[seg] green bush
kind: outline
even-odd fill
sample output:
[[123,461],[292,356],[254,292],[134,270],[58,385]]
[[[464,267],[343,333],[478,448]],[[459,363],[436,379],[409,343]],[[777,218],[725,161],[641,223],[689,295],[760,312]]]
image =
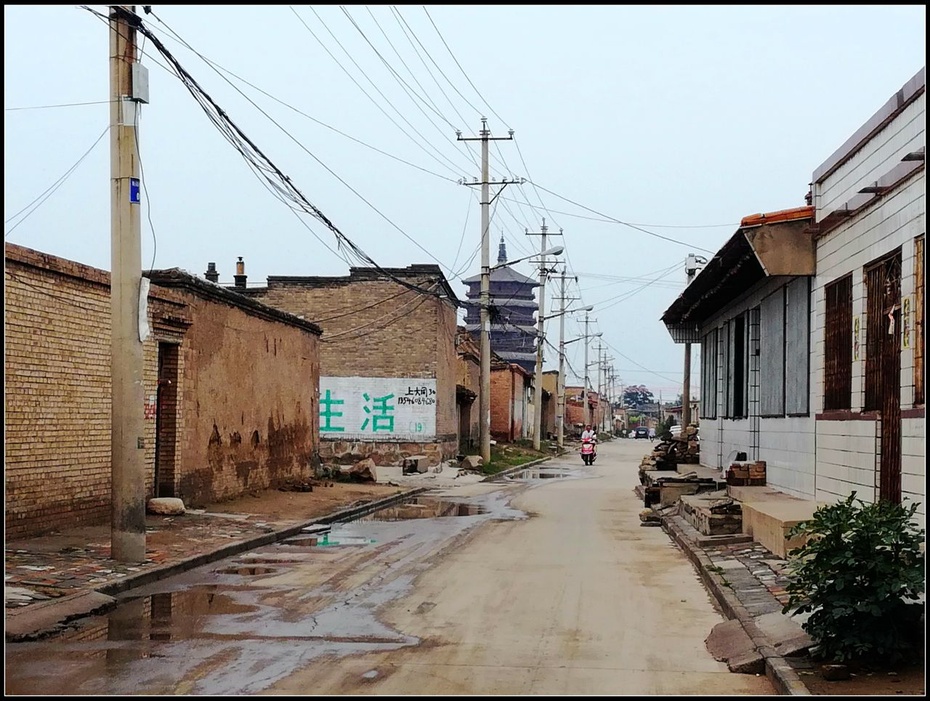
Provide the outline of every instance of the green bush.
[[806,544],[789,552],[788,601],[782,613],[811,613],[802,626],[815,643],[817,656],[831,662],[895,663],[910,660],[922,652],[923,604],[918,601],[925,588],[924,531],[912,522],[918,504],[904,506],[884,501],[866,505],[853,493],[843,501],[817,510],[812,518],[791,528],[788,537],[806,536]]

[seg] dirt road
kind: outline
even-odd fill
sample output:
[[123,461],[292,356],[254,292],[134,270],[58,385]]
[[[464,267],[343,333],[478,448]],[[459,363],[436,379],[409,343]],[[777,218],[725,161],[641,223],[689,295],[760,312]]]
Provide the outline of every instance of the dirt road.
[[[517,497],[512,505],[530,515],[526,520],[490,521],[469,532],[417,579],[412,594],[388,606],[378,618],[397,632],[420,640],[418,645],[331,661],[320,660],[278,682],[267,692],[278,694],[494,694],[521,695],[576,694],[761,695],[773,693],[766,678],[734,674],[707,652],[703,642],[714,625],[722,620],[690,564],[661,529],[641,527],[638,515],[642,503],[633,494],[639,457],[648,450],[640,441],[617,441],[601,445],[598,461],[584,478],[541,480]],[[581,460],[572,455],[563,464],[578,469]]]

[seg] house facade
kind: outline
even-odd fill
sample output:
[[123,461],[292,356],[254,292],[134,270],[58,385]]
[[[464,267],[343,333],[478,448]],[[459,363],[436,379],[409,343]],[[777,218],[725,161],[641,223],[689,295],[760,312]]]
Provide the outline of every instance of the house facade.
[[925,519],[926,476],[925,461],[925,301],[925,77],[924,67],[814,172],[811,191],[816,219],[816,275],[813,280],[812,399],[816,436],[816,478],[813,486],[816,498],[835,502],[854,491],[865,501],[920,502],[921,521]]
[[526,439],[532,435],[533,395],[532,374],[518,364],[492,358],[490,382],[491,389],[490,404],[490,434],[493,439],[502,443],[509,443]]
[[768,485],[803,499],[814,498],[814,429],[810,403],[810,284],[814,272],[813,207],[807,206],[745,217],[734,234],[695,277],[661,317],[675,342],[701,344],[701,387],[700,408],[701,464],[723,470],[742,452],[750,460],[766,460]]
[[456,337],[456,350],[458,361],[457,368],[456,393],[458,413],[459,439],[459,453],[470,454],[480,449],[479,442],[479,403],[477,399],[480,388],[480,351],[478,343],[464,327],[458,326]]
[[739,229],[661,317],[676,342],[701,343],[701,463],[722,469],[740,451],[750,460],[766,460],[768,484],[786,493],[818,503],[833,503],[853,493],[865,501],[917,502],[920,525],[925,523],[925,236],[925,69],[921,69],[814,172],[807,206],[744,218]]
[[268,276],[266,286],[239,290],[253,299],[314,322],[324,330],[320,343],[320,452],[322,460],[349,463],[370,457],[377,464],[397,464],[410,455],[426,455],[434,466],[459,454],[460,405],[458,398],[459,361],[456,350],[458,301],[437,265],[411,265],[404,268],[351,268],[348,276],[330,277],[300,276]]
[[[175,496],[196,507],[309,476],[317,447],[315,417],[319,327],[177,271],[152,272],[145,317],[150,332],[143,345],[146,496]],[[29,537],[60,529],[108,522],[111,510],[110,277],[108,272],[7,242],[5,246],[4,296],[5,372],[5,527],[8,538]]]

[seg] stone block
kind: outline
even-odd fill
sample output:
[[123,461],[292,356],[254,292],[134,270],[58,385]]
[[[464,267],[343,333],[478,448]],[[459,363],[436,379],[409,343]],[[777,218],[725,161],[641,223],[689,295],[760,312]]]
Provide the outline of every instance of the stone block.
[[185,507],[183,501],[178,498],[161,497],[149,499],[147,503],[147,510],[149,514],[168,515],[180,515],[185,513]]

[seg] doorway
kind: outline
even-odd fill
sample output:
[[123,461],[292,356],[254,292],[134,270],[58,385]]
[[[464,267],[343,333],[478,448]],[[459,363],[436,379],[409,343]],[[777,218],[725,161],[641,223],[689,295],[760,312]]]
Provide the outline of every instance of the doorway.
[[158,342],[158,375],[156,409],[155,450],[153,492],[156,497],[176,497],[176,473],[175,469],[177,436],[177,396],[179,345],[174,343]]

